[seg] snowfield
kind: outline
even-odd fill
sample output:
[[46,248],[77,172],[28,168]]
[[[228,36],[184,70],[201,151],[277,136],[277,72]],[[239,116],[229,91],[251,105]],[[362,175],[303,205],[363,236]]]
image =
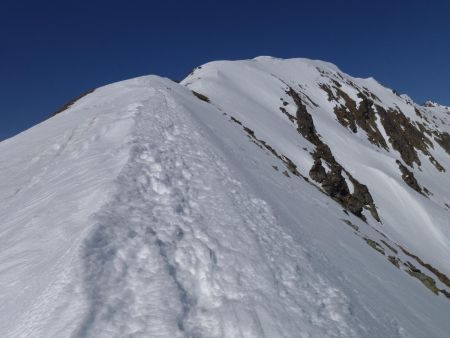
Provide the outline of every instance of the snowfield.
[[[359,89],[373,93],[380,108],[397,107],[411,121],[423,122],[415,108],[429,121],[426,127],[444,133],[450,131],[449,108],[429,103],[424,108],[378,84],[374,79],[354,79],[328,63],[303,59],[282,60],[261,56],[253,60],[213,62],[198,68],[180,84],[157,76],[145,76],[102,87],[75,102],[69,109],[0,144],[0,337],[447,337],[450,333],[450,287],[443,276],[450,276],[450,176],[450,157],[443,145],[430,135],[429,154],[417,151],[421,164],[404,165],[428,193],[420,193],[407,184],[396,162],[404,160],[393,147],[393,138],[378,119],[377,125],[388,147],[375,146],[361,127],[354,133],[337,121],[333,103],[320,85],[339,80],[343,91],[360,105]],[[299,91],[321,140],[327,143],[337,162],[349,173],[343,175],[351,195],[357,188],[349,175],[368,187],[380,219],[376,220],[365,206],[360,216],[345,210],[338,200],[324,193],[324,187],[309,177],[315,145],[297,131],[296,101],[286,93],[289,87]],[[438,171],[428,157],[432,156],[446,171]],[[331,173],[333,164],[321,159],[326,172]]]

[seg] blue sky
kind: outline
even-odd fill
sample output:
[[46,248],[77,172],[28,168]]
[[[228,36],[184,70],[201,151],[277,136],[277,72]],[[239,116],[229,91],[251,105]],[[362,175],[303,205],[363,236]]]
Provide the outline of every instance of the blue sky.
[[0,139],[11,136],[39,122],[72,98],[89,89],[112,82],[146,74],[156,74],[180,80],[194,67],[211,60],[251,58],[262,54],[280,57],[305,57],[325,60],[335,63],[344,71],[354,76],[364,77],[373,76],[382,83],[412,97],[420,103],[428,98],[450,106],[450,1],[362,1],[290,1],[286,0],[262,1],[167,0],[163,1],[141,0],[115,1],[37,1],[1,0],[0,8]]

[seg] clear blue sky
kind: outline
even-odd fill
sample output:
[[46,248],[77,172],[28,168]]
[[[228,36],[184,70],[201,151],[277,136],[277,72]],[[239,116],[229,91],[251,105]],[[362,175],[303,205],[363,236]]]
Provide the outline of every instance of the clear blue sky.
[[39,122],[73,97],[89,89],[119,80],[147,74],[156,74],[180,80],[194,67],[211,60],[251,58],[262,54],[280,57],[308,57],[332,62],[351,75],[363,77],[372,76],[382,83],[403,93],[407,93],[420,103],[428,98],[450,106],[450,1],[396,1],[376,0],[293,1],[283,0],[264,1],[164,0],[54,1],[0,0],[0,139],[11,136]]

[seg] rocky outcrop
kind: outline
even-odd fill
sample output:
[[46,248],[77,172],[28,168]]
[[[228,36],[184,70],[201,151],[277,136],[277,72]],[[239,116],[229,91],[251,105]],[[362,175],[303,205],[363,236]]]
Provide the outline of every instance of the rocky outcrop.
[[421,194],[423,194],[423,193],[422,189],[418,183],[412,172],[407,169],[399,160],[395,160],[401,172],[403,181],[409,186],[413,189]]
[[[321,89],[327,93],[328,100],[335,103],[334,112],[338,121],[345,127],[356,133],[359,127],[365,131],[370,142],[389,151],[388,140],[394,150],[398,151],[402,159],[407,165],[411,167],[415,164],[420,167],[421,163],[418,152],[420,152],[427,156],[432,164],[440,171],[445,171],[445,169],[430,153],[429,149],[433,147],[432,141],[430,139],[432,132],[424,123],[417,122],[413,122],[398,108],[384,108],[378,98],[366,89],[360,88],[352,83],[348,83],[357,91],[357,95],[360,100],[358,105],[347,93],[342,90],[342,85],[338,82],[331,79],[332,84],[323,83],[319,85]],[[450,135],[445,134],[436,134],[435,140],[450,154]],[[429,122],[424,114],[416,107],[415,109],[416,115],[423,119],[427,123]],[[388,138],[387,141],[383,136],[377,123],[378,118]]]
[[392,109],[393,108],[387,110],[379,105],[376,105],[378,114],[380,115],[382,124],[393,148],[398,151],[402,159],[408,166],[412,167],[415,162],[419,167],[421,164],[417,151],[421,151],[424,155],[430,156],[428,148],[432,147],[432,143],[425,133],[421,132],[401,111]]
[[[378,231],[377,232],[386,239],[375,240],[362,233],[358,226],[352,223],[350,220],[342,219],[343,222],[353,229],[356,236],[364,240],[367,245],[383,256],[398,269],[405,272],[410,276],[417,279],[432,292],[436,295],[442,294],[448,299],[450,299],[450,291],[446,289],[446,287],[450,288],[450,279],[444,274],[429,264],[424,262],[417,256],[407,251],[406,249],[391,241],[382,232]],[[399,253],[400,251],[408,257],[411,257],[425,269],[421,270],[418,268],[411,262],[405,259],[405,257],[400,258]],[[434,277],[437,277],[438,280],[445,285],[440,289]],[[388,250],[393,254],[387,255],[385,250]]]
[[421,270],[415,267],[412,263],[408,261],[408,262],[404,263],[407,268],[407,273],[416,278],[420,281],[429,289],[438,296],[440,290],[439,289],[436,285],[436,284],[435,280],[431,277],[422,272]]
[[[357,132],[359,127],[365,131],[370,142],[387,150],[388,148],[386,141],[377,126],[376,120],[377,118],[374,108],[374,101],[366,94],[358,90],[358,96],[361,100],[358,107],[356,102],[346,93],[341,88],[342,86],[336,81],[334,81],[334,87],[327,84],[320,84],[320,87],[327,93],[329,101],[336,102],[336,105],[334,109],[337,119],[341,124],[355,133]],[[340,103],[344,100],[344,104]]]
[[425,262],[417,256],[413,254],[408,251],[403,247],[400,247],[404,254],[415,259],[418,263],[436,275],[439,280],[448,287],[450,288],[450,278],[440,271],[432,266],[432,265]]
[[439,133],[437,131],[435,139],[442,148],[450,155],[450,134],[446,132]]
[[210,103],[210,99],[207,96],[200,93],[192,90],[192,93],[199,99],[205,102]]
[[[300,94],[295,91],[290,86],[286,92],[293,100],[297,107],[296,112],[297,130],[302,136],[316,147],[312,155],[314,160],[314,163],[309,172],[309,176],[315,181],[320,184],[325,193],[340,203],[345,208],[357,216],[365,220],[365,218],[362,213],[363,209],[368,209],[376,221],[380,221],[373,199],[367,187],[359,182],[337,162],[328,145],[323,142],[317,133],[312,116],[308,111],[300,96]],[[347,176],[353,186],[353,192],[351,192],[343,173]],[[328,172],[323,165],[323,161],[330,169]]]

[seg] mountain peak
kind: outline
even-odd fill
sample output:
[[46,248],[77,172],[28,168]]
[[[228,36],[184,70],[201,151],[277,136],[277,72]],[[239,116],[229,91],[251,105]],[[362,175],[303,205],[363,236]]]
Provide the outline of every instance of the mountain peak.
[[443,105],[439,104],[439,103],[428,100],[423,105],[424,107],[433,108],[439,108],[443,109],[450,110],[450,107]]

